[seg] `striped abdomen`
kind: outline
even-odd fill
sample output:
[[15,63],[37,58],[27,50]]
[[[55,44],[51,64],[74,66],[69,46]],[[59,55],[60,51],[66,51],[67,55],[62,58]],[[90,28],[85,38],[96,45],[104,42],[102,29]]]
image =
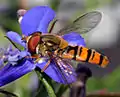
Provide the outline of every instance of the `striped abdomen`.
[[106,58],[108,57],[101,54],[94,50],[86,48],[87,47],[77,46],[72,47],[74,46],[68,46],[68,47],[64,49],[56,50],[55,53],[56,54],[61,57],[63,58],[76,60],[77,61],[88,62],[93,64],[97,64],[102,67],[106,67],[106,66],[109,62],[108,58]]

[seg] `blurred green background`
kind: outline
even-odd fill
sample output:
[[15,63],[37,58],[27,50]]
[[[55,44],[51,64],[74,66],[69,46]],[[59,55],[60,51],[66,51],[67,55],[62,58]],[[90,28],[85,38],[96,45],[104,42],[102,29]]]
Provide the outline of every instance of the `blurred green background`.
[[[119,33],[120,19],[120,1],[118,0],[14,0],[14,3],[13,0],[0,0],[0,47],[6,47],[11,43],[8,40],[4,38],[5,33],[12,30],[21,34],[21,32],[17,19],[17,15],[16,13],[18,9],[29,9],[37,5],[48,5],[53,8],[56,12],[57,16],[58,19],[59,17],[62,21],[61,23],[56,25],[56,29],[54,29],[54,31],[58,31],[61,27],[63,27],[65,22],[74,20],[74,19],[82,14],[87,12],[89,11],[98,10],[102,12],[103,16],[103,18],[100,24],[93,30],[88,34],[83,36],[85,39],[87,43],[87,47],[94,48],[108,56],[110,60],[110,63],[108,67],[103,69],[91,64],[84,64],[92,70],[93,76],[87,82],[87,92],[92,93],[103,90],[105,90],[109,92],[119,92],[120,90],[120,83],[119,85],[120,79],[120,65],[119,67],[120,61],[119,57],[120,55],[120,41]],[[34,97],[37,93],[36,97],[48,97],[45,95],[46,91],[43,85],[39,82],[35,72],[32,72],[15,81],[1,88],[9,91],[16,94],[20,97]],[[51,81],[53,85],[54,89],[58,94],[60,93],[65,97],[69,97],[68,94],[69,94],[69,90],[66,91],[66,87],[62,85],[63,86],[58,87],[58,84],[53,81]],[[43,94],[38,94],[37,95],[38,88],[41,89],[41,90]],[[1,94],[0,93],[0,97],[6,97],[5,95]]]

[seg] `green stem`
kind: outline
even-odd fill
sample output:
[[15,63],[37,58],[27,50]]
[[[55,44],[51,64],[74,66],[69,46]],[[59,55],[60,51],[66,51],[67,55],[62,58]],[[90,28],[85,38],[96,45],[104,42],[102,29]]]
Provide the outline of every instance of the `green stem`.
[[38,71],[36,71],[37,74],[40,81],[42,82],[46,89],[48,93],[49,97],[56,97],[55,93],[53,89],[50,84],[49,84],[45,78],[43,78],[42,74]]

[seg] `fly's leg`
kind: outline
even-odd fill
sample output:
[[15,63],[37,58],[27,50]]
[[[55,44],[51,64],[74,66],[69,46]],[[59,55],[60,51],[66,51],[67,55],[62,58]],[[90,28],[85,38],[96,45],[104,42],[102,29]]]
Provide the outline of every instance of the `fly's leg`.
[[37,54],[34,55],[30,57],[37,59],[34,61],[34,63],[37,63],[41,60],[41,56]]
[[[42,72],[44,72],[47,68],[49,65],[51,61],[52,60],[48,60],[48,61],[45,65],[41,71]],[[40,60],[42,60],[42,58],[37,58],[34,63],[39,63]]]
[[36,54],[35,55],[29,56],[25,56],[25,58],[33,58],[37,59],[40,58],[40,55]]
[[25,56],[25,58],[30,58],[37,59],[33,62],[35,63],[37,63],[41,60],[41,56],[37,54],[30,56]]
[[[38,55],[34,56],[37,59],[34,61],[34,63],[38,63],[43,60],[42,59],[44,59],[44,58],[41,58],[41,56],[40,55],[38,56]],[[51,60],[48,60],[48,62],[45,65],[41,71],[41,72],[44,72],[47,68],[49,65],[51,61]],[[50,56],[52,54],[49,51],[46,51],[46,56]],[[33,56],[32,56],[33,57]]]
[[44,72],[47,68],[49,65],[51,60],[48,60],[48,61],[41,71],[42,72]]
[[[51,61],[51,59],[49,60],[48,61],[41,71],[42,72],[44,72],[47,68],[49,65]],[[46,51],[46,55],[51,56],[51,53],[48,51]]]
[[36,58],[37,59],[41,57],[40,55],[36,54],[31,56],[32,58]]
[[42,58],[37,58],[34,62],[34,63],[38,63],[41,59]]

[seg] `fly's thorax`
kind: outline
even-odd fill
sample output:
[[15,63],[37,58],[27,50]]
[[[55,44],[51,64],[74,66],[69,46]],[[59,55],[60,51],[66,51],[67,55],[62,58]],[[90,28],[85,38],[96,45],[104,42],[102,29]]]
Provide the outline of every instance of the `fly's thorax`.
[[[60,39],[57,35],[47,34],[48,35],[43,35],[42,34],[41,39],[44,43],[49,43],[53,45],[59,45],[61,40]],[[50,44],[48,44],[48,45],[49,45]]]
[[61,41],[63,40],[63,39],[56,35],[49,34],[47,35],[42,35],[42,40],[41,38],[42,41],[50,51],[54,51],[59,48],[62,47],[63,48],[66,42]]

